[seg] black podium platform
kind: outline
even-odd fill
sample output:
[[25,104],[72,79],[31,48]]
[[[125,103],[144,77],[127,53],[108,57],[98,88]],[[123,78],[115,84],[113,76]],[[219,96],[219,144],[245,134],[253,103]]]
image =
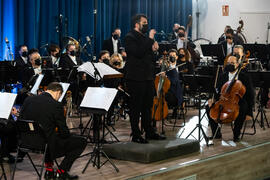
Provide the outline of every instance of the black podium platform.
[[131,142],[122,142],[111,144],[107,144],[103,146],[103,149],[108,156],[116,159],[132,161],[144,163],[149,163],[164,160],[170,158],[184,155],[200,151],[200,143],[196,140],[182,139],[171,137],[164,140],[153,140],[148,144],[142,144]]

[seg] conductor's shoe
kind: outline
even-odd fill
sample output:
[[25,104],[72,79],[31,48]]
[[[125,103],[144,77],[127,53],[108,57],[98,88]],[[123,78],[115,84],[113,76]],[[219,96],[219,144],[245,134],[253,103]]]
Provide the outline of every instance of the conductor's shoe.
[[149,140],[165,140],[166,138],[166,136],[156,133],[152,133],[150,134],[146,134],[146,139]]
[[132,142],[141,143],[141,144],[145,144],[150,143],[148,141],[141,136],[133,136],[132,138]]

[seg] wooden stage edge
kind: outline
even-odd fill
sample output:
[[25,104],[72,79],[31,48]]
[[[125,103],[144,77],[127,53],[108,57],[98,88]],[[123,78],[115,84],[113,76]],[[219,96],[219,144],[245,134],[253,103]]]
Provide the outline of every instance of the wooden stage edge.
[[185,180],[212,180],[216,179],[221,180],[235,179],[240,180],[252,180],[259,179],[261,180],[265,178],[270,177],[270,142],[263,143],[226,153],[200,160],[194,160],[190,162],[182,163],[172,167],[162,170],[157,171],[152,173],[142,175],[129,179],[132,180],[151,180],[155,179],[164,180],[172,179]]

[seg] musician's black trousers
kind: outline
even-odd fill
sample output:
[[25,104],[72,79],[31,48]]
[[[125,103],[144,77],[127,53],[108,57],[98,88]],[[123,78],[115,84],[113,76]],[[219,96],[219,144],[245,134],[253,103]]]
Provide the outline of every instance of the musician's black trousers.
[[153,105],[154,89],[154,82],[150,80],[151,81],[134,81],[128,80],[127,83],[128,93],[129,91],[130,97],[129,103],[130,109],[130,120],[132,132],[133,137],[136,137],[141,136],[141,132],[139,128],[139,124],[140,114],[141,116],[141,121],[142,127],[145,131],[147,135],[148,134],[154,133],[154,129],[151,125],[151,110]]
[[[73,135],[71,135],[71,136],[67,138],[63,138],[57,137],[56,146],[56,152],[54,152],[56,158],[65,156],[64,157],[64,158],[59,166],[60,166],[60,169],[62,169],[66,171],[69,171],[71,167],[74,162],[80,155],[84,150],[87,144],[87,142],[85,138],[79,136]],[[51,159],[49,147],[45,157],[45,162],[53,162],[52,157]]]
[[[248,106],[246,101],[242,99],[242,100],[239,101],[239,114],[235,121],[234,122],[234,126],[233,130],[234,138],[238,138],[241,132],[242,127],[246,117],[247,113]],[[207,118],[208,116],[210,126],[212,131],[213,137],[218,126],[218,124],[209,116],[210,110],[208,106],[206,108],[207,114]],[[221,135],[220,128],[217,133],[217,137],[219,135]]]

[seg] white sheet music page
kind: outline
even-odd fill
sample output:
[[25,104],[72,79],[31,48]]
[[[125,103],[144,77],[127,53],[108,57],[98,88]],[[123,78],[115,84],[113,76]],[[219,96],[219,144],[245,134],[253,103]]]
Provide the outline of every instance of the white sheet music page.
[[116,95],[118,90],[114,88],[108,88],[92,87],[88,87],[88,88],[82,101],[80,106],[82,107],[91,108],[100,109],[108,111]]
[[121,73],[117,71],[108,65],[104,63],[94,63],[96,67],[100,73],[103,79],[104,75],[114,75],[121,74]]
[[64,97],[70,85],[70,83],[66,83],[60,82],[60,84],[61,84],[63,88],[63,92],[60,98],[59,98],[58,102],[62,102],[62,100]]
[[[104,75],[116,75],[121,74],[121,73],[117,71],[108,65],[104,63],[99,63],[101,62],[97,63],[94,63],[95,66],[103,79]],[[93,66],[91,62],[87,62],[85,63],[80,66],[79,66],[77,70],[80,72],[84,72],[91,76],[91,77],[95,78],[94,75],[95,75],[94,73],[95,71]],[[97,76],[97,80],[100,80],[100,78],[101,77]]]
[[39,75],[35,83],[30,92],[31,93],[37,95],[37,90],[38,90],[42,80],[44,76],[43,74],[39,74]]
[[0,118],[8,119],[10,114],[16,98],[17,94],[9,93],[2,93],[1,91],[0,96]]

